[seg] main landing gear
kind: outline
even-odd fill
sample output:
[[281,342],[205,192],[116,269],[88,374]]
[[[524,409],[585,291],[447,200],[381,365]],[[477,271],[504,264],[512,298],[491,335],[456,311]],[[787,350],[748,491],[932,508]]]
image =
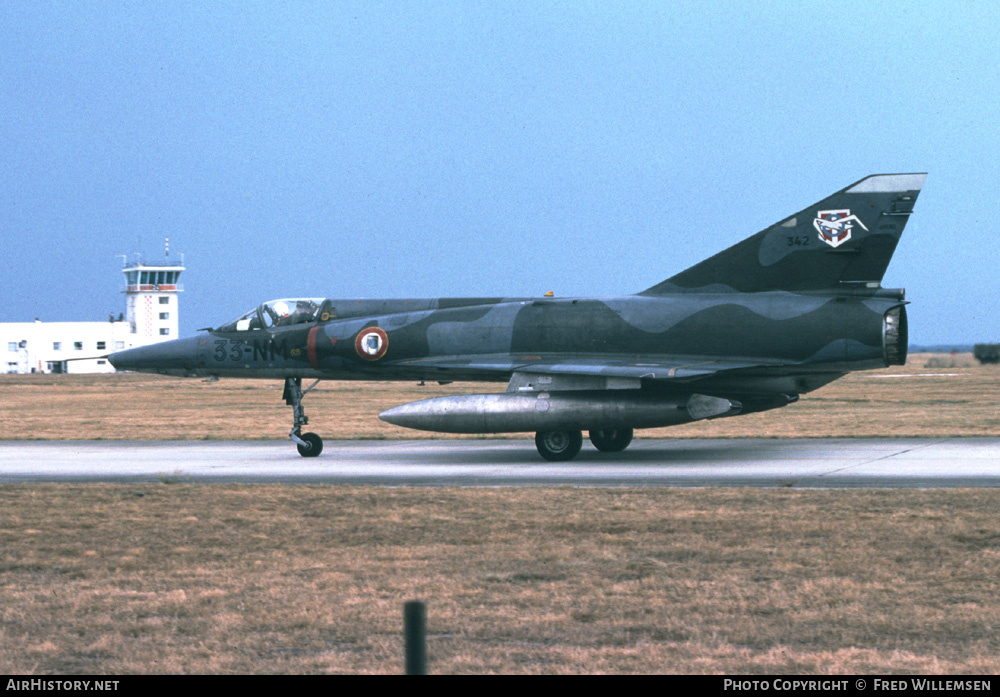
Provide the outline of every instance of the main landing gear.
[[[546,460],[556,462],[572,460],[582,448],[582,432],[578,430],[562,430],[536,433],[535,442],[539,454]],[[589,437],[594,446],[602,452],[620,452],[625,450],[632,441],[634,432],[632,428],[625,429],[615,429],[593,430],[589,431]]]
[[578,454],[582,446],[582,432],[577,430],[538,432],[535,438],[536,447],[540,455],[545,459],[553,462],[570,460]]
[[301,427],[308,424],[308,418],[305,414],[302,404],[303,397],[321,381],[317,380],[305,390],[301,389],[302,378],[285,378],[283,398],[287,404],[293,407],[293,427],[289,435],[290,439],[296,443],[299,454],[304,457],[316,457],[323,451],[323,442],[320,436],[311,432],[301,433]]
[[592,430],[589,433],[589,437],[592,443],[599,451],[606,452],[620,452],[625,450],[632,441],[634,432],[632,428],[614,429]]

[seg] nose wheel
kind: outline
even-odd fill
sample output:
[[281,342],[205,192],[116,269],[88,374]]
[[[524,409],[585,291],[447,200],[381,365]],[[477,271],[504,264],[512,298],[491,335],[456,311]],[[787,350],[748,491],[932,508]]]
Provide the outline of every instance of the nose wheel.
[[304,457],[316,457],[323,451],[323,442],[321,437],[315,433],[309,432],[300,435],[297,440],[293,431],[292,439],[296,441],[299,454]]
[[305,414],[302,404],[303,397],[321,381],[317,380],[305,390],[301,389],[302,382],[301,378],[286,378],[283,397],[286,403],[293,408],[293,427],[289,434],[290,439],[295,442],[300,455],[304,457],[316,457],[323,451],[323,441],[320,436],[312,432],[302,433],[302,427],[308,424],[308,418]]

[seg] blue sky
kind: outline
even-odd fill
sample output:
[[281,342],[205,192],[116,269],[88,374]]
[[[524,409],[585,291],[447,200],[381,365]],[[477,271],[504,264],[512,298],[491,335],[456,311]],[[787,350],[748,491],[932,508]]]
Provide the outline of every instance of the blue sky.
[[487,295],[606,295],[638,292],[872,172],[930,172],[923,192],[883,284],[908,289],[912,343],[1000,341],[994,309],[1000,296],[997,235],[992,227],[1000,178],[1000,7],[997,3],[659,2],[202,2],[8,2],[0,5],[0,203],[3,249],[0,271],[1,321],[100,319],[123,310],[119,253],[162,259],[164,236],[187,263],[180,313],[182,335],[231,318],[264,299],[289,296],[414,297]]

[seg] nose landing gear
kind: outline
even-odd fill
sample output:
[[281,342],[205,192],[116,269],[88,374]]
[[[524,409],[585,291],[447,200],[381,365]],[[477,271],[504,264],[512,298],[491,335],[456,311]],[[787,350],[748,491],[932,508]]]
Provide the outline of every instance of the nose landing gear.
[[320,436],[312,432],[302,433],[301,427],[308,424],[308,418],[305,414],[302,404],[303,397],[321,381],[317,380],[305,390],[301,389],[302,378],[285,378],[283,398],[288,405],[293,407],[293,427],[289,434],[290,439],[296,443],[299,454],[304,457],[316,457],[323,451],[323,442]]

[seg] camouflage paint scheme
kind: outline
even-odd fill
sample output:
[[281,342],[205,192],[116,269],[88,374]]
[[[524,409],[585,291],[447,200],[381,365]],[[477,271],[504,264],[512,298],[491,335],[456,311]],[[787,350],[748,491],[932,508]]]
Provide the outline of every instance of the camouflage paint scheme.
[[708,395],[732,400],[734,407],[723,415],[780,407],[852,370],[876,368],[905,361],[907,336],[904,291],[882,289],[879,285],[924,181],[924,174],[872,175],[775,224],[720,253],[638,294],[600,298],[490,298],[359,300],[318,299],[307,323],[236,330],[234,323],[192,337],[112,354],[110,359],[117,368],[186,376],[199,376],[355,380],[461,380],[510,382],[509,391],[586,391],[600,401],[601,394],[636,389],[646,399],[660,395]]

